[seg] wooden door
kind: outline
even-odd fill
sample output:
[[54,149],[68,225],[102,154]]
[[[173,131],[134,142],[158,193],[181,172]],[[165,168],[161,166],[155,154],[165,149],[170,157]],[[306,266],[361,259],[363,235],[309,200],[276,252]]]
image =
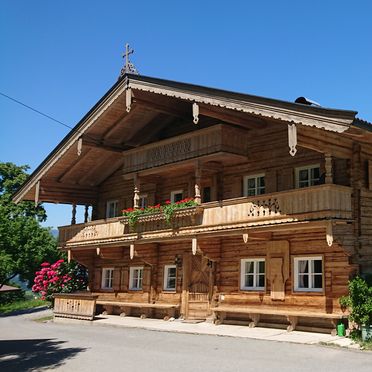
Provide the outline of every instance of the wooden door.
[[214,269],[213,264],[208,258],[200,254],[198,254],[191,257],[190,272],[190,276],[188,288],[188,304],[187,319],[206,319],[211,314],[210,309],[210,305],[212,294],[214,277],[213,272]]

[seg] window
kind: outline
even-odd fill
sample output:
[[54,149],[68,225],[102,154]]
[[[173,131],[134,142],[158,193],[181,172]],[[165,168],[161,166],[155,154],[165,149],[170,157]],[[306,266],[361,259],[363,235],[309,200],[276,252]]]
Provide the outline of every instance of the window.
[[244,196],[251,196],[260,195],[265,193],[265,175],[263,174],[258,174],[260,175],[245,176],[244,179]]
[[209,186],[205,187],[203,187],[202,192],[202,202],[205,203],[210,202],[211,200],[211,187]]
[[139,197],[139,208],[146,208],[148,205],[148,195],[146,194],[140,194]]
[[176,190],[171,192],[171,196],[170,200],[172,203],[177,202],[183,199],[183,190]]
[[294,291],[316,291],[321,292],[323,288],[323,268],[322,257],[298,257],[294,259]]
[[164,268],[164,290],[169,291],[175,291],[176,289],[176,275],[177,271],[176,269],[176,265],[165,265]]
[[241,290],[265,290],[265,259],[241,259]]
[[101,288],[104,289],[112,289],[113,285],[113,277],[114,269],[112,268],[103,268],[102,271],[102,279]]
[[130,284],[130,290],[140,290],[142,289],[143,275],[143,270],[144,272],[143,266],[139,267],[130,267],[130,276],[129,280]]
[[106,218],[112,218],[117,216],[118,214],[118,202],[117,200],[113,200],[111,201],[107,201],[106,208]]
[[312,165],[304,167],[296,168],[296,187],[299,188],[307,187],[311,186],[318,185],[320,180],[320,166],[318,165]]

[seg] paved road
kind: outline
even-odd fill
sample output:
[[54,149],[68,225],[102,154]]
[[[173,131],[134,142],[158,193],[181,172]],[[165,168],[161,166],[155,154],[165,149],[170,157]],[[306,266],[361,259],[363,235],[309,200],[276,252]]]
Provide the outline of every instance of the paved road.
[[328,372],[372,371],[372,353],[325,347],[226,337],[169,333],[136,329],[57,323],[39,323],[32,321],[29,316],[0,317],[0,371],[42,371],[46,370],[69,371],[118,371],[145,372],[224,371],[259,371]]

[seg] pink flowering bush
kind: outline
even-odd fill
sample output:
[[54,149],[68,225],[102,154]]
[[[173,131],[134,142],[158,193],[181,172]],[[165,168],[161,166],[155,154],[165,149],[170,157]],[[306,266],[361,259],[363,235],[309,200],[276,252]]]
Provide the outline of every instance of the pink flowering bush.
[[45,262],[41,264],[41,269],[35,273],[34,284],[32,287],[33,292],[41,294],[41,299],[51,301],[53,304],[53,293],[69,293],[81,290],[85,290],[87,286],[87,272],[84,267],[76,262],[68,263],[61,259],[52,264]]

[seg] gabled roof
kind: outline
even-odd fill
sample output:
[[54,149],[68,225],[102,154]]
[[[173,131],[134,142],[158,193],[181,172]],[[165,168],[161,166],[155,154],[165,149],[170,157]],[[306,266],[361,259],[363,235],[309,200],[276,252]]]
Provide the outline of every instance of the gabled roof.
[[[353,124],[359,128],[370,130],[367,124],[361,126],[360,121],[355,120],[356,111],[331,109],[245,94],[144,76],[127,74],[117,81],[89,112],[85,115],[30,176],[14,196],[14,201],[18,202],[24,199],[33,199],[37,182],[41,179],[47,181],[44,185],[45,191],[41,201],[57,201],[53,196],[49,196],[47,189],[59,190],[64,195],[70,187],[77,196],[79,191],[86,196],[87,204],[96,197],[98,184],[93,184],[94,172],[88,177],[92,167],[101,161],[111,166],[103,172],[100,183],[122,165],[123,151],[146,143],[139,140],[138,134],[146,125],[150,131],[157,127],[152,123],[157,120],[170,126],[170,121],[163,115],[169,113],[173,116],[189,116],[192,121],[192,104],[196,103],[200,114],[217,120],[223,111],[226,117],[236,116],[240,121],[244,115],[252,118],[279,121],[283,123],[292,123],[315,127],[329,131],[341,133],[347,131]],[[74,173],[73,167],[83,163],[88,174],[83,181],[76,176],[70,185],[65,184],[64,179]],[[126,93],[129,88],[132,92],[134,100],[141,105],[141,110],[126,112]],[[84,158],[78,157],[72,148],[83,137],[83,144],[91,149],[91,153]],[[113,152],[104,159],[100,159],[94,147],[108,148],[108,142]],[[59,202],[68,202],[62,195]],[[148,137],[147,142],[157,138]],[[154,114],[163,114],[161,119]],[[157,99],[158,105],[153,104]]]

